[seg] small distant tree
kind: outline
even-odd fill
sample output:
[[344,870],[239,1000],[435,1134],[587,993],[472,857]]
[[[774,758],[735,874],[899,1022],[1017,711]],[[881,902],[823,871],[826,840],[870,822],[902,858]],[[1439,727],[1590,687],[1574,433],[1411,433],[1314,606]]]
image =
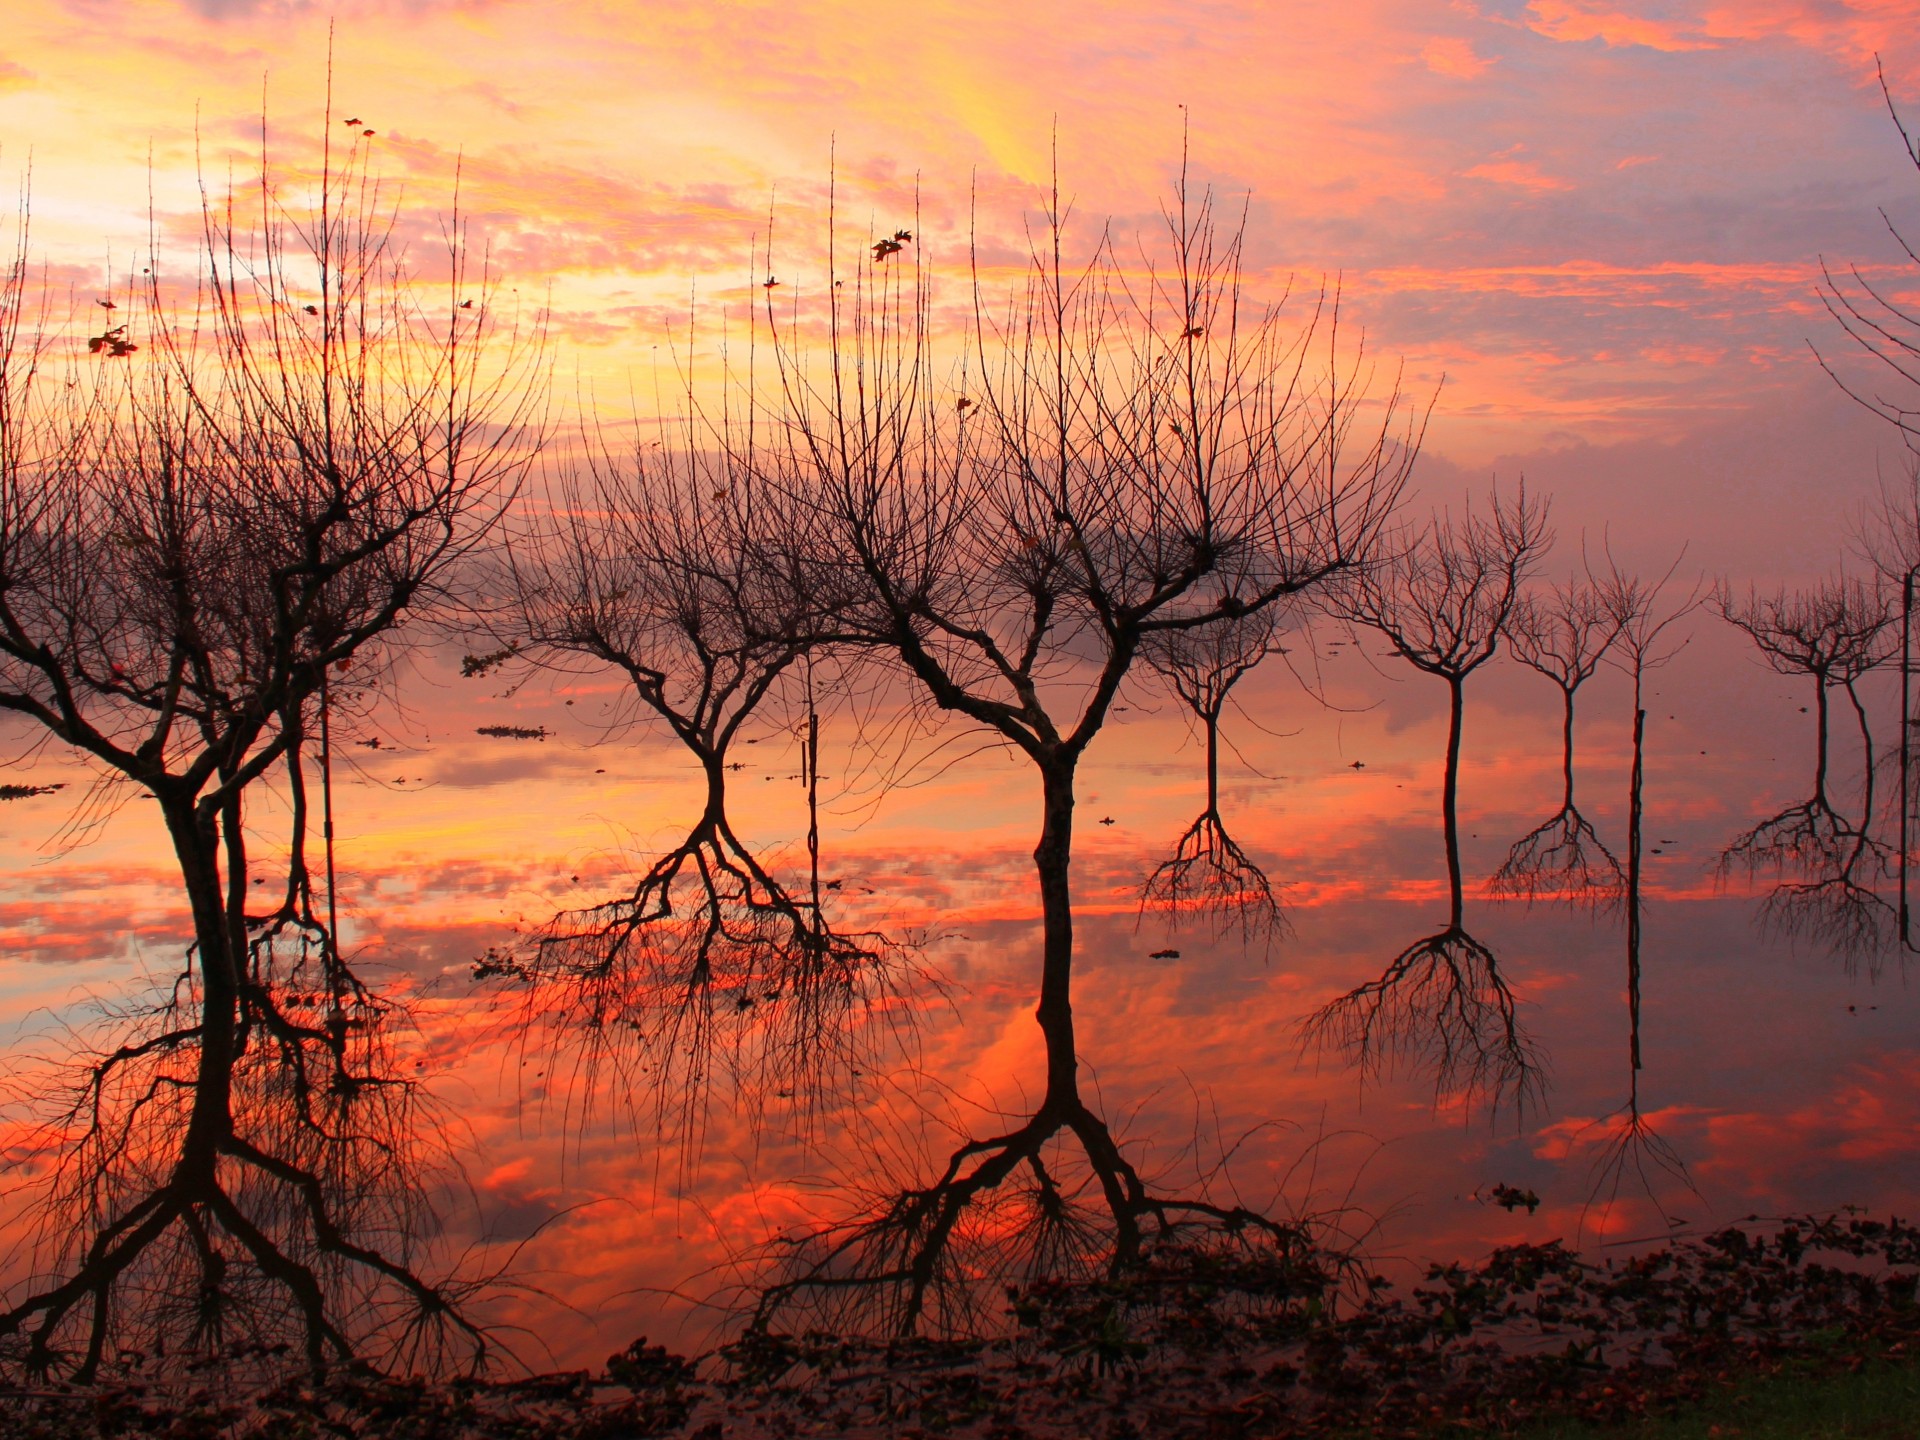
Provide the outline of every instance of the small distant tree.
[[1576,579],[1544,591],[1523,592],[1505,624],[1508,647],[1514,658],[1556,684],[1562,695],[1563,785],[1560,807],[1554,815],[1516,843],[1488,883],[1492,894],[1531,902],[1542,897],[1600,906],[1618,901],[1624,879],[1619,862],[1577,808],[1575,797],[1574,739],[1577,691],[1594,675],[1619,633],[1617,619],[1609,613],[1603,594],[1591,583]]
[[[1886,851],[1872,835],[1875,812],[1876,751],[1868,713],[1858,689],[1861,679],[1893,658],[1895,633],[1889,597],[1862,580],[1835,579],[1803,591],[1780,590],[1771,595],[1751,594],[1739,601],[1723,583],[1709,599],[1716,612],[1750,638],[1769,667],[1782,675],[1803,675],[1812,681],[1815,761],[1811,796],[1754,825],[1728,844],[1720,858],[1722,874],[1739,865],[1751,874],[1767,868],[1779,878],[1763,905],[1762,920],[1786,932],[1818,939],[1850,957],[1878,955],[1897,917],[1873,884],[1885,870]],[[1863,750],[1858,820],[1836,808],[1831,797],[1831,696],[1836,689],[1846,696]]]
[[1674,629],[1701,601],[1698,585],[1676,601],[1668,590],[1685,552],[1652,583],[1621,566],[1609,552],[1605,571],[1596,578],[1597,592],[1615,634],[1605,660],[1631,680],[1632,715],[1627,860],[1624,879],[1628,1094],[1623,1107],[1593,1123],[1598,1148],[1591,1175],[1588,1207],[1599,1206],[1603,1221],[1631,1179],[1663,1215],[1662,1189],[1674,1185],[1694,1190],[1682,1156],[1645,1115],[1642,1105],[1642,983],[1645,738],[1644,687],[1648,673],[1671,662],[1691,639]]
[[1221,815],[1219,789],[1220,720],[1233,688],[1271,654],[1281,617],[1270,608],[1238,622],[1217,624],[1194,631],[1164,631],[1153,635],[1142,649],[1147,662],[1200,723],[1204,735],[1206,800],[1202,813],[1178,839],[1170,856],[1156,866],[1141,889],[1141,916],[1151,907],[1165,914],[1170,931],[1185,914],[1199,915],[1209,924],[1215,937],[1237,929],[1243,944],[1265,949],[1290,928],[1266,872],[1234,841]]
[[1398,657],[1448,685],[1449,717],[1443,776],[1442,821],[1449,886],[1449,913],[1446,927],[1400,951],[1380,975],[1329,1002],[1308,1021],[1303,1033],[1310,1044],[1338,1049],[1365,1073],[1407,1064],[1428,1074],[1440,1091],[1525,1102],[1537,1086],[1538,1067],[1518,1016],[1516,1002],[1492,952],[1466,931],[1457,801],[1466,680],[1495,656],[1530,570],[1551,543],[1546,505],[1529,499],[1523,486],[1511,500],[1495,496],[1486,513],[1437,517],[1407,536],[1376,564],[1355,569],[1326,598],[1335,617],[1385,636]]
[[[57,1065],[14,1073],[16,1099],[39,1117],[37,1170],[14,1199],[32,1204],[31,1273],[0,1302],[0,1354],[9,1369],[89,1380],[117,1360],[268,1357],[291,1344],[313,1371],[356,1358],[431,1364],[446,1345],[478,1361],[488,1337],[465,1310],[466,1280],[428,1278],[421,1261],[434,1224],[431,1111],[390,1053],[398,1013],[345,955],[308,863],[306,774],[330,685],[372,685],[401,632],[496,522],[535,439],[538,394],[522,341],[502,331],[486,276],[470,271],[458,216],[450,224],[448,288],[436,296],[409,282],[379,190],[360,154],[322,171],[310,210],[281,207],[274,177],[205,207],[198,284],[181,312],[157,260],[135,293],[101,298],[105,329],[84,347],[23,321],[34,300],[24,251],[8,271],[0,312],[0,710],[74,751],[111,787],[132,785],[155,803],[192,917],[192,943],[153,1003],[116,1008]],[[279,776],[293,798],[290,862],[277,898],[255,906],[252,796]]]

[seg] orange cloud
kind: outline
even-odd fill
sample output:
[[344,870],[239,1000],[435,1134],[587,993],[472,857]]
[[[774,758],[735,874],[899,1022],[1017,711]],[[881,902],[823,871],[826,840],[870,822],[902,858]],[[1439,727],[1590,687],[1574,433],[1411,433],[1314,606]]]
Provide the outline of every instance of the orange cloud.
[[1885,59],[1891,79],[1910,84],[1917,72],[1909,39],[1914,31],[1915,12],[1910,0],[1739,0],[1735,3],[1719,0],[1704,7],[1702,30],[1718,38],[1754,42],[1778,39],[1842,60],[1861,82],[1870,80],[1877,58]]
[[1573,188],[1571,181],[1544,173],[1533,162],[1519,158],[1525,146],[1515,146],[1492,159],[1461,172],[1465,177],[1479,179],[1536,192],[1567,190]]
[[1558,41],[1575,42],[1599,41],[1609,47],[1639,46],[1667,53],[1716,48],[1715,40],[1682,33],[1677,26],[1583,0],[1529,0],[1526,22],[1533,31]]
[[1421,50],[1420,57],[1428,69],[1437,74],[1464,79],[1478,78],[1497,62],[1498,57],[1482,57],[1476,53],[1470,41],[1459,37],[1435,37]]

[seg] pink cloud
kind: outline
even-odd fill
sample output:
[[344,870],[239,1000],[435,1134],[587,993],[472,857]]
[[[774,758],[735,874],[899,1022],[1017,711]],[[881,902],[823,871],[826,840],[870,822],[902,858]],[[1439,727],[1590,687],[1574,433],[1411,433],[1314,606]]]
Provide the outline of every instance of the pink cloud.
[[1429,70],[1437,74],[1464,79],[1476,79],[1497,62],[1498,57],[1482,57],[1476,53],[1471,42],[1459,37],[1435,37],[1421,50],[1420,57]]
[[1537,193],[1572,189],[1572,182],[1560,177],[1547,174],[1531,161],[1520,158],[1525,149],[1523,145],[1516,145],[1503,153],[1461,172],[1465,177],[1485,180],[1498,184],[1514,186]]
[[1675,52],[1715,48],[1716,41],[1694,34],[1684,34],[1678,26],[1587,0],[1529,0],[1526,23],[1535,32],[1561,42],[1600,41],[1609,48],[1636,46],[1667,52]]
[[1885,57],[1892,79],[1910,82],[1915,72],[1909,40],[1916,16],[1910,0],[1738,0],[1737,4],[1722,0],[1705,6],[1701,29],[1718,38],[1754,42],[1778,39],[1842,60],[1862,82],[1870,80],[1877,57]]

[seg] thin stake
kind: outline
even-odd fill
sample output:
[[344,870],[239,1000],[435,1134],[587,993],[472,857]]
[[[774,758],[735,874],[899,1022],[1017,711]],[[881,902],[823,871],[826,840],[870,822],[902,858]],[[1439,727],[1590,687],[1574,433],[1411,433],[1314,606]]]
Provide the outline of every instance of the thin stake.
[[326,666],[321,670],[321,772],[323,807],[323,837],[324,841],[331,979],[337,1008],[343,991],[336,900],[334,830],[331,784],[330,713],[330,691]]
[[1914,949],[1910,931],[1908,877],[1912,797],[1910,778],[1912,742],[1911,700],[1912,675],[1911,625],[1915,594],[1916,567],[1910,566],[1903,578],[1901,646],[1900,794],[1899,921],[1901,943],[1905,949]]

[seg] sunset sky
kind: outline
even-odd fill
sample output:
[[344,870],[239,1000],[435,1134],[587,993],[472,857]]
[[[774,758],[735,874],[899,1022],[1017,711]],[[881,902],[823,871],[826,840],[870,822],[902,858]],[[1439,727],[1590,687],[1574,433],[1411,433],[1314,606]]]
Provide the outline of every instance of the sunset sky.
[[1878,53],[1895,96],[1920,105],[1920,7],[1907,0],[1451,0],[1351,0],[1347,3],[645,5],[418,0],[31,0],[10,8],[0,65],[0,170],[30,178],[38,249],[86,289],[144,253],[150,192],[165,236],[183,236],[199,171],[214,188],[254,166],[263,105],[275,164],[294,174],[316,154],[332,28],[335,141],[370,145],[374,171],[400,183],[421,237],[431,236],[459,164],[464,205],[509,287],[554,300],[559,373],[615,395],[649,384],[651,354],[690,297],[737,314],[772,219],[775,268],[795,287],[819,277],[827,180],[838,175],[843,229],[891,231],[919,207],[924,257],[960,295],[971,201],[985,248],[1020,243],[1049,182],[1051,138],[1084,235],[1109,216],[1123,241],[1157,225],[1189,124],[1193,174],[1250,208],[1250,288],[1258,298],[1337,276],[1376,356],[1405,361],[1414,387],[1443,385],[1425,470],[1437,495],[1500,472],[1557,492],[1564,523],[1600,525],[1654,504],[1672,508],[1742,569],[1784,545],[1792,569],[1817,569],[1845,526],[1779,525],[1767,512],[1872,487],[1875,460],[1896,469],[1895,449],[1819,375],[1808,347],[1845,351],[1819,300],[1820,258],[1908,284],[1878,209],[1920,228],[1920,188],[1874,80]]
[[[1159,226],[1187,144],[1192,176],[1248,215],[1247,290],[1259,301],[1337,281],[1369,351],[1436,404],[1417,476],[1420,508],[1518,478],[1554,500],[1556,579],[1603,535],[1631,559],[1766,585],[1839,568],[1858,505],[1906,467],[1898,440],[1821,372],[1815,348],[1862,387],[1873,380],[1821,302],[1821,261],[1920,304],[1920,279],[1880,212],[1920,245],[1920,179],[1881,97],[1876,54],[1898,106],[1920,127],[1920,0],[1095,0],[672,5],[596,0],[12,0],[0,25],[0,177],[30,198],[34,253],[82,307],[148,264],[150,234],[175,272],[190,262],[201,192],[257,173],[263,110],[270,163],[296,194],[328,134],[400,190],[410,242],[427,255],[455,196],[509,295],[552,308],[555,396],[644,394],[692,302],[710,323],[736,325],[770,267],[798,294],[821,284],[829,181],[848,244],[909,224],[946,300],[964,298],[970,227],[983,256],[1017,254],[1057,172],[1083,239],[1108,222],[1122,247]],[[1433,825],[1443,691],[1348,654],[1323,711],[1277,676],[1247,687],[1267,734],[1230,717],[1229,803],[1308,919],[1300,950],[1261,969],[1205,955],[1190,971],[1131,969],[1089,999],[1090,1052],[1149,1122],[1181,1123],[1188,1079],[1223,1083],[1249,1054],[1286,1079],[1227,1096],[1233,1123],[1360,1103],[1351,1074],[1299,1071],[1291,1026],[1304,1006],[1405,941],[1445,887]],[[671,746],[591,746],[615,685],[594,679],[520,691],[459,681],[444,655],[427,658],[383,750],[358,755],[341,779],[347,930],[412,983],[465,967],[517,919],[536,921],[618,877],[674,831],[692,776]],[[1749,962],[1744,918],[1713,901],[1665,932],[1661,1093],[1704,1176],[1741,1204],[1803,1203],[1766,1187],[1796,1164],[1870,1200],[1911,1182],[1913,1055],[1910,995],[1847,1031],[1839,970],[1762,946],[1752,966],[1771,986],[1735,997],[1756,1040],[1741,1069],[1688,1049],[1704,992]],[[993,758],[934,787],[834,811],[834,863],[891,898],[884,921],[969,932],[972,1030],[934,1028],[929,1061],[1011,1099],[1037,1063],[1028,1005],[1032,796]],[[12,1019],[176,954],[184,906],[152,816],[128,802],[91,849],[63,849],[74,790],[0,816],[0,934],[44,964],[0,967],[0,1012]],[[1651,782],[1668,849],[1650,883],[1661,896],[1711,897],[1713,849],[1806,774],[1804,696],[1721,633],[1655,682]],[[475,1017],[435,998],[420,1050],[451,1071],[481,1196],[528,1225],[621,1176],[632,1154],[602,1136],[561,1166],[566,1142],[500,1084],[522,1063]],[[1092,931],[1127,953],[1139,861],[1192,817],[1198,763],[1188,730],[1170,710],[1116,721],[1083,776],[1086,807],[1121,822],[1082,838],[1076,878]],[[1464,792],[1475,877],[1558,799],[1558,697],[1511,666],[1472,692]],[[1566,1067],[1618,1060],[1616,932],[1580,921],[1552,934],[1501,912]],[[594,1211],[581,1230],[671,1284],[686,1235],[784,1212],[751,1182],[759,1141],[722,1134],[712,1215]],[[1581,1072],[1537,1131],[1414,1139],[1384,1162],[1383,1196],[1440,1172],[1419,1147],[1461,1144],[1517,1180],[1619,1099],[1611,1067]],[[1629,716],[1619,676],[1602,676],[1581,737],[1596,818],[1619,825]],[[742,826],[790,859],[802,826],[795,790],[743,775]],[[1433,1097],[1414,1084],[1377,1091],[1369,1124],[1423,1138],[1433,1132]],[[554,739],[516,748],[476,740],[473,716],[554,727]],[[1208,1044],[1171,1055],[1160,1037],[1213,1005]],[[1427,1234],[1476,1234],[1461,1196]],[[930,876],[900,862],[937,848],[950,868]],[[1560,1197],[1540,1223],[1575,1223]]]

